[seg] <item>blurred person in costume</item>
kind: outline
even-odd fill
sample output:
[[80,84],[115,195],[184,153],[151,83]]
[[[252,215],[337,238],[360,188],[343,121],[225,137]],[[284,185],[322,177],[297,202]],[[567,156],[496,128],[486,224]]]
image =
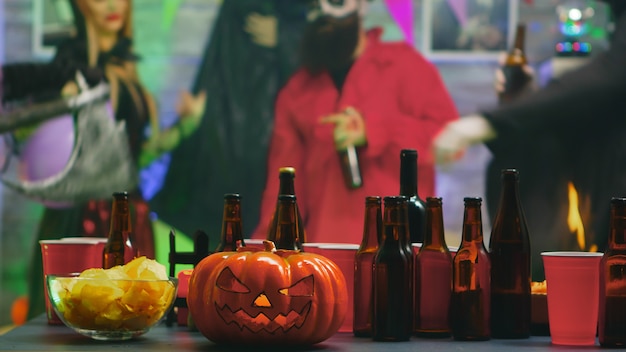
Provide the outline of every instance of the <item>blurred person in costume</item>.
[[[339,1],[321,0],[312,2],[307,17],[309,21],[302,40],[302,66],[291,78],[279,94],[276,107],[275,125],[272,132],[267,170],[268,174],[261,209],[261,217],[253,237],[264,238],[275,206],[278,189],[277,170],[283,166],[293,166],[296,170],[295,186],[301,213],[309,242],[333,242],[358,243],[362,237],[363,201],[367,195],[395,195],[399,193],[400,167],[400,152],[404,147],[418,150],[418,186],[421,197],[435,195],[435,177],[434,162],[428,151],[435,134],[447,123],[457,118],[458,114],[452,101],[436,68],[406,42],[381,42],[381,28],[365,29],[361,23],[369,5],[366,0],[351,0]],[[357,148],[363,183],[362,187],[350,190],[344,183],[338,152],[346,149],[349,144]]]
[[[174,149],[180,141],[192,134],[200,123],[205,100],[204,92],[195,96],[182,92],[178,108],[180,120],[168,130],[161,130],[154,101],[137,76],[136,65],[138,58],[132,51],[132,0],[71,0],[76,26],[76,35],[59,45],[53,60],[47,64],[32,64],[22,63],[3,65],[2,70],[2,85],[3,101],[40,99],[47,96],[70,96],[78,94],[80,89],[74,79],[77,71],[83,73],[92,82],[104,79],[110,87],[110,100],[116,121],[125,121],[126,131],[130,153],[138,168],[146,166],[162,154]],[[95,199],[82,204],[57,207],[46,207],[38,231],[37,240],[58,238],[64,236],[91,236],[100,237],[107,236],[110,224],[111,196],[104,199]],[[134,243],[140,254],[154,259],[154,240],[149,208],[138,187],[128,190],[131,202]],[[40,246],[36,241],[29,285],[29,318],[35,317],[44,311],[44,300],[41,253]]]
[[[607,0],[615,23],[608,50],[595,56],[591,61],[578,69],[566,73],[542,88],[501,107],[464,117],[447,125],[434,141],[432,149],[438,164],[445,165],[459,159],[470,145],[484,142],[492,152],[496,165],[518,168],[520,173],[520,191],[533,244],[533,280],[543,280],[544,276],[540,252],[550,250],[605,250],[608,236],[610,198],[626,194],[626,181],[621,161],[626,157],[626,102],[623,98],[626,86],[626,2],[619,0]],[[570,182],[578,193],[578,206],[584,226],[584,238],[579,239],[567,223]],[[498,186],[488,185],[488,206],[492,219],[498,204]],[[488,182],[500,182],[493,176]]]
[[162,220],[189,235],[200,228],[210,235],[211,244],[218,243],[222,220],[223,194],[228,193],[238,193],[243,196],[244,234],[249,235],[258,220],[259,205],[265,181],[267,151],[274,117],[274,106],[277,93],[297,67],[299,46],[302,29],[306,23],[305,14],[306,6],[305,0],[224,0],[208,42],[192,91],[205,90],[208,94],[204,118],[198,130],[174,151],[162,189],[150,201],[152,208]]

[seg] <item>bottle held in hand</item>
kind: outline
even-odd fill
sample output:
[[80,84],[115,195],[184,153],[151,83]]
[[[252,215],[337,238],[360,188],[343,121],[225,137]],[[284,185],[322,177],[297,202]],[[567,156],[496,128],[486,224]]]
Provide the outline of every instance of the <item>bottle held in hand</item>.
[[505,79],[505,84],[504,89],[499,95],[499,100],[500,104],[506,104],[516,99],[521,95],[529,81],[529,76],[524,70],[524,66],[528,64],[525,52],[525,40],[526,26],[523,22],[517,25],[514,45],[507,54],[504,64],[501,69]]
[[338,152],[342,168],[344,179],[345,184],[349,189],[353,189],[360,188],[363,184],[357,148],[351,144],[344,150]]

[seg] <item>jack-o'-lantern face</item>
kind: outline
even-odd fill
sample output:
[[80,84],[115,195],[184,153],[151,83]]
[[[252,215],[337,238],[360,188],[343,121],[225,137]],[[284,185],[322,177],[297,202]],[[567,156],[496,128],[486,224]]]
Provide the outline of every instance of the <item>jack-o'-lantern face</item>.
[[269,333],[275,333],[281,328],[283,333],[293,329],[299,329],[305,322],[311,308],[312,302],[311,298],[314,294],[314,277],[310,275],[297,281],[289,287],[257,287],[254,282],[246,284],[236,277],[230,268],[226,267],[217,278],[216,285],[222,292],[216,296],[215,309],[226,324],[237,324],[241,330],[246,328],[255,333],[264,330]]
[[332,261],[316,254],[282,250],[226,252],[216,253],[204,259],[196,266],[190,279],[187,301],[191,316],[198,330],[209,339],[217,343],[256,345],[302,345],[318,343],[334,334],[342,323],[346,313],[348,300],[345,280],[341,271]]

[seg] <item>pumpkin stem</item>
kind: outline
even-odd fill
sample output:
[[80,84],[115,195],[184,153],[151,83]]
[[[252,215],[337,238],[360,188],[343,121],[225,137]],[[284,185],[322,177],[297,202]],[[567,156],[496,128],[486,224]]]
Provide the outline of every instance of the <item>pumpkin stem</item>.
[[276,252],[276,247],[273,241],[265,240],[263,242],[264,246],[264,250],[270,252]]

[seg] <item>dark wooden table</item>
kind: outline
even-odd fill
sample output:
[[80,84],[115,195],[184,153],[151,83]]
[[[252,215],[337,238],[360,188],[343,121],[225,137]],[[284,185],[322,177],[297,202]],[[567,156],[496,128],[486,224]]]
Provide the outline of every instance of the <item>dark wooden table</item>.
[[[233,347],[225,347],[216,345],[206,339],[198,332],[189,331],[187,327],[167,327],[163,324],[158,325],[145,335],[132,340],[117,342],[110,342],[98,341],[85,337],[64,326],[50,326],[43,315],[0,336],[0,351],[166,351],[182,352],[187,351],[232,351]],[[549,337],[541,336],[534,336],[529,339],[517,340],[493,340],[480,342],[461,342],[450,339],[430,339],[412,338],[411,341],[391,343],[375,342],[367,338],[356,338],[348,333],[338,333],[329,339],[315,346],[300,350],[357,351],[467,351],[485,352],[518,351],[522,352],[545,351],[600,350],[599,345],[586,347],[557,346],[551,344]]]

